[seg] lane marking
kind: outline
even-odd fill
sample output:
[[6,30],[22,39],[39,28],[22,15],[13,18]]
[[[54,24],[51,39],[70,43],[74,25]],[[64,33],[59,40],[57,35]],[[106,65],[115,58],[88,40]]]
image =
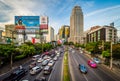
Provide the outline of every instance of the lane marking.
[[83,75],[86,80],[87,81],[88,81],[87,77],[83,74]]
[[[59,81],[63,81],[63,75],[62,77],[63,73],[63,67],[64,69],[63,62],[64,55],[63,53],[62,60],[62,64],[61,75],[61,80]],[[64,51],[64,53],[65,53],[65,52]]]
[[75,77],[73,75],[73,71],[71,65],[70,54],[69,56],[70,53],[68,51],[68,59],[69,63],[68,61],[69,64],[70,74],[72,78],[71,77],[72,81],[75,81]]
[[[50,81],[51,77],[53,76],[53,72],[56,70],[54,69],[58,66],[56,66],[59,61],[60,59],[61,61],[60,56],[57,61],[53,67],[52,73],[51,71],[49,78],[48,77],[48,81]],[[62,55],[62,57],[63,57],[63,56]],[[61,80],[60,79],[60,81],[61,81]]]
[[[94,72],[93,69],[90,68],[89,70],[93,72],[92,73],[95,75],[96,75],[96,77],[101,81],[103,81],[101,77],[99,77],[99,74],[98,76],[96,72],[95,74],[95,70]],[[76,54],[77,58],[79,59],[80,57],[80,53]],[[82,61],[85,59],[81,60],[84,64],[86,62]],[[84,54],[83,56],[86,60],[88,58],[85,58]],[[86,64],[89,68],[90,66]],[[82,55],[81,54],[81,56],[82,56]]]

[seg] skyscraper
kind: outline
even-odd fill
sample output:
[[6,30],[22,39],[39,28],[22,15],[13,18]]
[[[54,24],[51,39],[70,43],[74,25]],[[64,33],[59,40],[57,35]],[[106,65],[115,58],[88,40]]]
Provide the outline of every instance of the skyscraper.
[[69,42],[77,43],[81,43],[82,42],[83,30],[83,14],[82,10],[80,6],[75,6],[72,10],[72,12],[70,18],[70,35]]

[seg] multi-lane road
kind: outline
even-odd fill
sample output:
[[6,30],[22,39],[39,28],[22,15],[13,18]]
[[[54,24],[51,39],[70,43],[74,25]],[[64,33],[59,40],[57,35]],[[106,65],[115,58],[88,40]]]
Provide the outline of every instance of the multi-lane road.
[[[43,70],[39,73],[35,75],[30,75],[29,70],[29,66],[32,61],[32,60],[27,63],[26,63],[23,65],[22,66],[29,71],[27,73],[20,81],[24,80],[33,81],[37,78],[37,79],[41,77],[46,77],[47,81],[61,81],[62,77],[62,65],[63,61],[64,49],[63,48],[59,48],[56,50],[62,50],[62,52],[58,58],[56,62],[55,60],[55,64],[53,65],[51,73],[48,75],[44,75]],[[4,75],[0,76],[0,81],[2,81],[2,79],[8,76],[9,74],[10,76],[10,73],[16,70],[20,68],[18,68],[16,69],[13,70],[13,71],[9,72]],[[37,66],[40,66],[41,64],[42,63],[37,63]],[[43,68],[45,67],[44,65]]]
[[[89,60],[91,59],[89,58],[84,54],[79,52],[78,50],[72,49],[73,50],[69,50],[69,62],[70,72],[72,79],[72,81],[119,81],[120,79],[120,75],[117,75],[112,72],[108,69],[102,65],[100,64],[99,63],[97,68],[91,68],[87,63],[88,59]],[[88,73],[86,74],[81,73],[78,68],[79,63],[80,64],[84,64],[87,68],[88,69]]]
[[[82,52],[81,54],[79,50],[72,49],[72,47],[69,51],[68,49],[69,65],[69,69],[70,73],[71,81],[119,81],[120,79],[120,75],[116,75],[116,74],[112,72],[107,68],[101,64],[100,65],[99,63],[97,68],[91,68],[87,63],[87,62],[90,58],[83,53]],[[53,67],[52,72],[48,75],[44,75],[43,73],[43,69],[39,74],[32,76],[30,74],[28,69],[28,71],[27,75],[23,77],[20,81],[24,80],[33,81],[37,78],[39,78],[43,76],[46,77],[47,81],[62,81],[63,77],[63,63],[64,49],[62,48],[61,48],[57,49],[57,50],[61,49],[59,50],[62,50],[63,54],[62,52],[58,59],[55,63]],[[88,73],[86,74],[84,74],[79,71],[78,66],[79,64],[83,64],[87,67],[88,71]],[[10,72],[6,73],[5,75],[1,76],[0,77],[0,81],[4,78],[10,74]],[[29,64],[31,63],[31,61],[27,63],[22,66],[27,69],[29,68]],[[41,63],[37,63],[37,65],[41,65]]]

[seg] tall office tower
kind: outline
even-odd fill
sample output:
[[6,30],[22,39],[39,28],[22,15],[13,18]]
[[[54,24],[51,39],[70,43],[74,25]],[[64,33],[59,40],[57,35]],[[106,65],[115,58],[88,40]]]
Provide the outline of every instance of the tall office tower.
[[82,10],[80,6],[75,6],[72,10],[72,12],[70,18],[70,35],[69,42],[77,43],[81,43],[82,42],[83,30],[83,14]]

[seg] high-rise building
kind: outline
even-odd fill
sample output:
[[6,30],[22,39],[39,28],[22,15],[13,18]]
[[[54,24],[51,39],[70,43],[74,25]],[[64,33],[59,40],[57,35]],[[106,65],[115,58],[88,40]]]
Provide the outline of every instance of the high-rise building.
[[62,39],[66,41],[67,41],[70,33],[70,26],[66,25],[65,25],[61,26],[61,28],[59,30],[59,35],[61,41]]
[[48,27],[48,33],[46,37],[46,42],[51,42],[55,40],[54,37],[54,29],[52,27]]
[[83,41],[81,41],[83,34],[83,14],[82,10],[80,6],[75,6],[72,10],[72,12],[70,18],[70,35],[69,42],[77,43],[81,43]]

